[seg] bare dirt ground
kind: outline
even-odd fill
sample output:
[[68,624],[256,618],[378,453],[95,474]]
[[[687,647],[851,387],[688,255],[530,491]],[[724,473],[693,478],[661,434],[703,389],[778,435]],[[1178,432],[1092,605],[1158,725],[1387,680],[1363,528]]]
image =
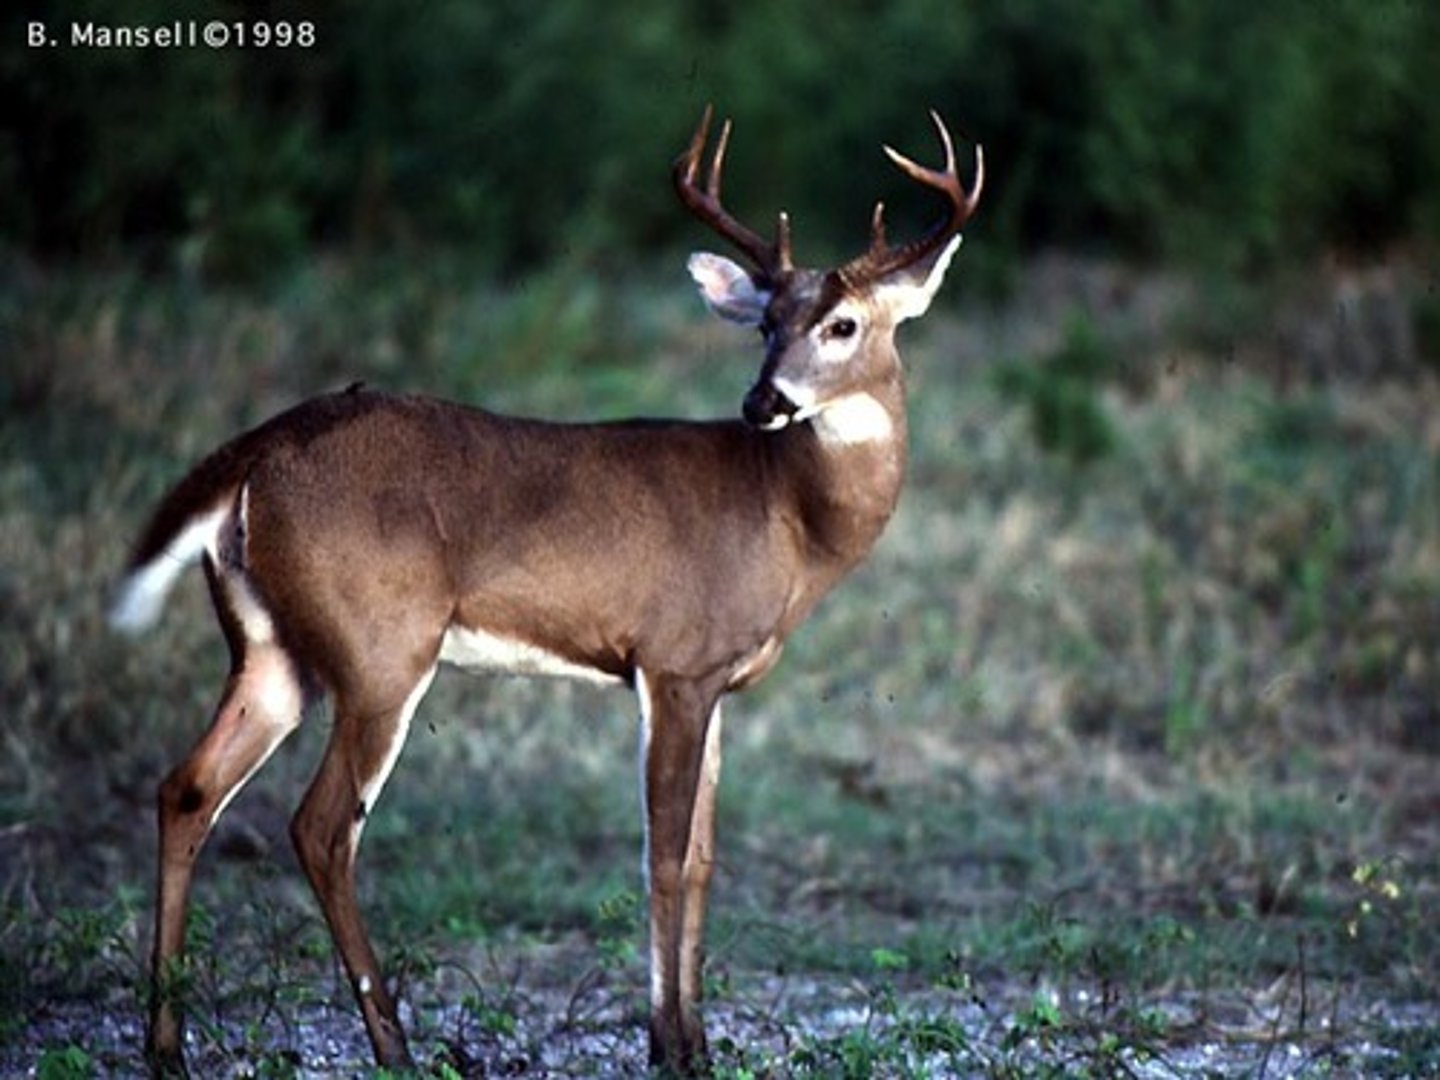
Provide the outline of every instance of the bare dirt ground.
[[[1148,1008],[1157,1035],[1150,1042],[1130,1034],[1106,1048],[1111,1016],[1101,988],[1069,987],[1063,1002],[1055,989],[1002,983],[956,991],[898,985],[883,992],[846,978],[735,975],[722,996],[707,1006],[707,1025],[720,1075],[737,1077],[840,1076],[900,1077],[1074,1076],[1299,1078],[1440,1075],[1440,1062],[1415,1053],[1413,1043],[1432,1042],[1439,1018],[1431,1005],[1359,1000],[1344,987],[1277,985],[1255,993],[1161,995]],[[551,983],[553,972],[512,970],[500,982],[483,987],[471,970],[453,964],[410,986],[407,1019],[417,1060],[435,1076],[627,1077],[647,1075],[642,983],[628,974],[592,967],[566,986]],[[196,1077],[290,1076],[305,1078],[370,1075],[373,1067],[360,1021],[337,977],[323,996],[294,1004],[240,1002],[191,1019],[187,1033],[189,1063]],[[0,1076],[134,1076],[143,1074],[143,1012],[130,991],[117,990],[110,1000],[44,1003],[0,1054]],[[1050,1000],[1070,1016],[1093,1016],[1093,1025],[1047,1030],[1036,1007]],[[62,1047],[88,1047],[80,1072],[55,1071]]]

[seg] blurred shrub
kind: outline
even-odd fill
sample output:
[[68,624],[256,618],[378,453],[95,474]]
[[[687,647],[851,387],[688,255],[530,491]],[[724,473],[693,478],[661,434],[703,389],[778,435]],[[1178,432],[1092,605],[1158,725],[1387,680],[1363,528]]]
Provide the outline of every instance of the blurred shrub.
[[1426,293],[1416,298],[1413,309],[1414,329],[1417,342],[1417,354],[1422,363],[1440,373],[1440,283]]
[[1034,363],[1013,363],[996,369],[996,385],[1003,395],[1023,405],[1028,412],[1032,434],[1041,449],[1081,467],[1110,454],[1119,439],[1113,422],[1100,396],[1116,365],[1111,350],[1089,319],[1076,314],[1069,320],[1064,341],[1055,352]]
[[[772,213],[781,195],[800,223],[802,255],[815,262],[862,242],[870,200],[887,196],[899,231],[934,213],[874,152],[880,139],[932,156],[922,110],[933,105],[990,151],[991,189],[979,223],[992,253],[1052,244],[1103,246],[1134,256],[1243,262],[1336,246],[1375,248],[1440,230],[1440,6],[1404,0],[1277,0],[1263,5],[1235,0],[1099,0],[1083,5],[1044,0],[967,7],[939,0],[797,0],[783,5],[737,0],[702,5],[440,0],[420,7],[359,0],[321,9],[273,0],[263,17],[314,22],[314,48],[148,49],[29,48],[17,17],[0,44],[0,86],[15,122],[0,135],[0,235],[43,257],[95,257],[131,247],[206,272],[245,277],[284,263],[310,244],[462,246],[499,269],[569,256],[634,251],[695,234],[667,196],[664,172],[707,99],[735,115],[742,134],[731,157],[731,197],[743,217]],[[178,17],[174,7],[143,0],[33,0],[23,15],[63,37],[72,22],[160,26]],[[257,8],[234,6],[215,14],[254,18]]]

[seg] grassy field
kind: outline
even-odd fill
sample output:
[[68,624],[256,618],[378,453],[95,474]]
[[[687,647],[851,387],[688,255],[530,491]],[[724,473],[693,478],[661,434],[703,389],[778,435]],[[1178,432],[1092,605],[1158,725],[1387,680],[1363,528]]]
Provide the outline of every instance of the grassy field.
[[[1413,271],[1318,272],[1244,289],[1051,258],[1035,263],[1003,300],[965,299],[965,274],[903,344],[912,378],[912,473],[898,516],[872,559],[821,608],[764,686],[730,702],[710,947],[711,1027],[721,1075],[1431,1075],[1440,1062],[1440,307],[1435,279]],[[427,268],[317,263],[263,296],[217,293],[123,274],[55,275],[13,267],[0,285],[0,621],[0,1067],[51,1076],[127,1075],[139,1068],[156,782],[204,727],[227,661],[197,574],[181,587],[159,629],[139,642],[113,638],[101,623],[105,593],[152,501],[204,450],[304,395],[359,379],[553,417],[734,414],[758,360],[750,338],[706,319],[679,272],[651,282],[574,270],[492,289],[443,261]],[[438,1075],[585,1075],[601,1060],[622,1076],[639,1060],[645,983],[634,711],[630,697],[562,684],[482,682],[451,674],[437,681],[365,840],[359,878],[375,936],[407,999],[418,1051]],[[196,1056],[214,1076],[363,1072],[367,1051],[284,833],[326,732],[315,715],[230,809],[198,875],[190,996]],[[317,1049],[309,1032],[335,1029],[352,1041]]]

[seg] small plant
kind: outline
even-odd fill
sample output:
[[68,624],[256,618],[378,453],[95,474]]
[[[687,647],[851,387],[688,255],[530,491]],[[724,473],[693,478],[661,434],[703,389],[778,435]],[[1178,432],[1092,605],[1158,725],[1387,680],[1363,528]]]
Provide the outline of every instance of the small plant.
[[[295,1052],[284,1049],[275,1049],[267,1047],[259,1052],[255,1058],[248,1064],[248,1075],[261,1080],[293,1080],[302,1075]],[[249,1043],[254,1046],[264,1046],[263,1035],[256,1033]]]
[[[429,1066],[426,1070],[419,1074],[436,1080],[462,1080],[463,1074],[448,1062],[440,1061]],[[414,1074],[406,1072],[398,1072],[388,1068],[381,1067],[374,1070],[372,1074],[373,1080],[401,1080]]]
[[897,1036],[910,1046],[916,1054],[925,1057],[943,1057],[957,1063],[974,1053],[970,1035],[960,1021],[946,1015],[917,1015],[899,1018],[896,1028]]
[[761,1075],[749,1066],[741,1064],[733,1065],[722,1063],[715,1066],[712,1071],[715,1080],[756,1080]]
[[1006,1050],[1015,1050],[1031,1039],[1046,1043],[1063,1025],[1063,1016],[1058,1003],[1051,994],[1042,992],[1036,994],[1027,1006],[1019,1011],[1012,1020],[1001,1043]]
[[35,1074],[38,1080],[86,1080],[96,1074],[96,1064],[88,1052],[79,1046],[71,1045],[61,1048],[52,1048],[44,1051],[38,1061]]
[[466,1012],[477,1024],[482,1034],[489,1037],[504,1038],[513,1036],[518,1028],[518,1018],[508,1002],[493,1002],[482,991],[466,995],[461,1005]]
[[842,1080],[868,1080],[872,1077],[906,1075],[904,1047],[893,1039],[876,1034],[867,1028],[849,1030],[838,1036],[806,1040],[793,1054],[789,1063],[797,1076],[835,1078]]
[[1392,906],[1402,897],[1403,891],[1395,875],[1390,870],[1388,863],[1379,861],[1367,861],[1357,865],[1351,875],[1351,881],[1360,889],[1360,894],[1346,923],[1346,935],[1353,940],[1360,937],[1364,927],[1371,921],[1380,917],[1384,911]]
[[622,889],[601,900],[596,909],[597,923],[597,949],[607,967],[616,968],[640,962],[640,955],[637,943],[640,930],[641,900],[630,890]]
[[907,970],[910,966],[910,957],[903,952],[884,947],[877,947],[871,950],[871,960],[877,970],[883,972],[894,972]]

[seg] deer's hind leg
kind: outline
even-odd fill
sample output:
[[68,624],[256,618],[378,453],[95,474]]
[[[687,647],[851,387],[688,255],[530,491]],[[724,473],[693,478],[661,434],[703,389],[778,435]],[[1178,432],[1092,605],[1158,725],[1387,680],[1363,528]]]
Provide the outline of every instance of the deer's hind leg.
[[337,694],[331,739],[314,780],[291,824],[292,841],[328,923],[361,1011],[377,1062],[384,1067],[409,1068],[413,1065],[395,1003],[385,982],[356,901],[354,863],[363,826],[400,754],[413,714],[436,673],[433,665],[406,687],[360,699],[355,694]]
[[301,677],[291,658],[273,637],[267,620],[239,579],[226,580],[207,559],[207,578],[231,652],[232,669],[210,728],[186,758],[168,774],[158,789],[159,839],[155,935],[152,957],[150,1017],[147,1035],[147,1055],[157,1075],[185,1074],[181,1045],[181,1017],[176,998],[184,948],[187,907],[195,860],[224,808],[301,721],[305,697]]

